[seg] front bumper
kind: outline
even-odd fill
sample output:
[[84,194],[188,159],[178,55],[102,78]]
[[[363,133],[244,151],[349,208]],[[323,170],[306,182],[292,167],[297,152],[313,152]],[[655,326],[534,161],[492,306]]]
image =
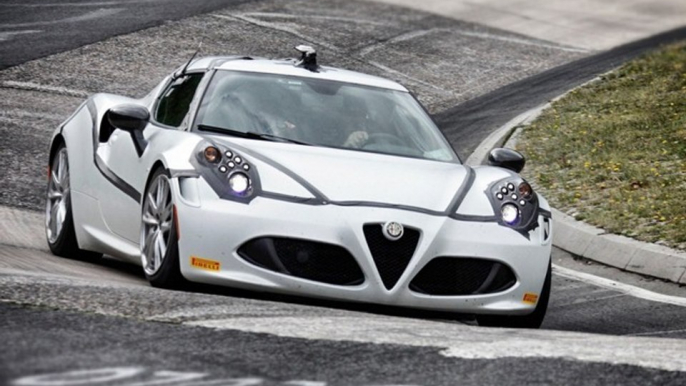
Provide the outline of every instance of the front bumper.
[[[201,203],[191,203],[180,197],[178,182],[174,179],[173,186],[180,230],[179,253],[182,275],[191,281],[254,290],[338,300],[379,304],[430,310],[482,314],[529,314],[536,306],[524,300],[526,294],[540,295],[548,268],[551,250],[552,229],[545,238],[542,225],[525,236],[513,230],[490,222],[468,222],[404,210],[356,206],[308,205],[257,197],[249,204],[217,199],[203,199]],[[365,276],[364,283],[353,286],[338,286],[303,279],[275,272],[253,265],[238,256],[237,249],[249,240],[267,236],[298,238],[343,246],[354,256]],[[493,260],[507,265],[514,271],[517,281],[515,285],[500,293],[462,296],[432,296],[411,291],[408,284],[431,259],[439,256],[472,257]],[[363,233],[363,224],[394,221],[422,231],[415,253],[395,286],[389,290],[384,287]],[[219,266],[210,270],[191,265],[192,257],[219,262]]]

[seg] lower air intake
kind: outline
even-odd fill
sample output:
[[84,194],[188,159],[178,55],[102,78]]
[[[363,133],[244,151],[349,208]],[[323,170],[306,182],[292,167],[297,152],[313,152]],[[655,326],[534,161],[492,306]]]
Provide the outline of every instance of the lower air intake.
[[324,283],[338,285],[357,285],[364,282],[364,275],[356,260],[348,251],[340,246],[300,239],[271,237],[264,237],[251,240],[239,248],[238,253],[242,258],[251,263],[266,269],[301,278]]
[[430,295],[443,296],[452,296],[495,293],[503,291],[513,286],[516,282],[516,278],[511,268],[503,264],[485,259],[453,257],[437,257],[429,262],[415,277],[409,286],[412,291]]
[[368,224],[363,227],[366,240],[376,266],[385,287],[389,290],[393,288],[407,267],[416,249],[420,235],[420,231],[405,227],[403,236],[399,239],[394,241],[388,239],[383,235],[382,228],[383,224]]

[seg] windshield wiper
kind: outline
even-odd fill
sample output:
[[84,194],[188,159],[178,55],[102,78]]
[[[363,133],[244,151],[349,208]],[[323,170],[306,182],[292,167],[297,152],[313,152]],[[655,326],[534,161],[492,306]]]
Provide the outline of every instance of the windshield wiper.
[[244,138],[253,139],[264,140],[276,142],[281,142],[297,144],[302,145],[312,146],[312,144],[288,138],[278,136],[271,134],[251,132],[245,132],[202,124],[198,124],[198,128],[203,131],[207,131],[222,134]]

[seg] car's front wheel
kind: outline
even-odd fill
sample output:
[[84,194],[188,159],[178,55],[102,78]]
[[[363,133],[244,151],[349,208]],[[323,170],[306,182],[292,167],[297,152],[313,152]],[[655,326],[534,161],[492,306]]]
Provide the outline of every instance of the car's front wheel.
[[81,259],[90,259],[99,258],[103,254],[80,249],[77,242],[72,209],[69,166],[67,147],[62,143],[57,149],[50,163],[46,201],[45,219],[46,239],[51,252],[57,256]]
[[539,300],[536,307],[532,313],[527,315],[480,315],[476,317],[477,321],[480,326],[497,327],[522,328],[529,328],[534,329],[540,327],[546,314],[551,290],[551,266],[549,262],[547,274],[544,283]]
[[152,286],[162,288],[180,288],[185,282],[180,270],[177,233],[174,215],[174,210],[169,172],[159,167],[153,174],[147,187],[143,199],[141,222],[140,244],[141,248],[141,261],[145,275]]

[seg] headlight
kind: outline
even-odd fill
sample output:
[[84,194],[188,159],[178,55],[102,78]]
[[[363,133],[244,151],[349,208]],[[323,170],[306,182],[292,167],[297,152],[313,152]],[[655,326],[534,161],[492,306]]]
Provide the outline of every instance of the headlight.
[[519,209],[513,204],[507,204],[501,206],[501,213],[503,221],[513,226],[519,219]]
[[533,191],[532,188],[529,183],[525,182],[523,182],[519,185],[518,189],[520,197],[526,199],[530,197]]
[[197,145],[194,154],[189,161],[220,198],[249,204],[261,191],[261,184],[258,171],[252,161],[226,146],[207,141],[203,141]]
[[243,195],[247,192],[250,187],[250,178],[242,172],[238,172],[232,174],[229,178],[229,186],[232,191],[239,195]]
[[525,233],[538,227],[538,213],[539,209],[537,196],[530,185],[519,176],[513,176],[495,182],[488,188],[490,202],[500,224],[506,226],[510,227],[520,232]]
[[209,146],[204,149],[204,156],[207,162],[212,163],[218,163],[221,159],[221,152],[216,147],[212,146]]

